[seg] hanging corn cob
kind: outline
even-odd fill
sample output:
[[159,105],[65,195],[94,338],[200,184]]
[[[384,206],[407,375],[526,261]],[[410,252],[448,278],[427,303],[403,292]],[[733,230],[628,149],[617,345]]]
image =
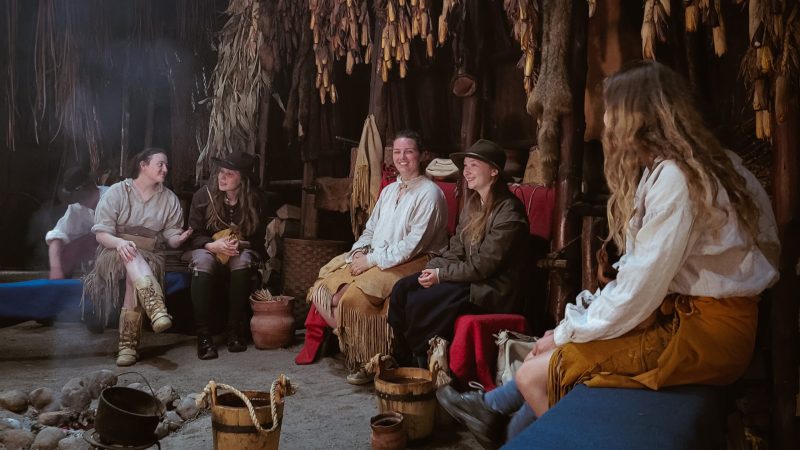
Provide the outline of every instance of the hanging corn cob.
[[299,35],[307,25],[307,18],[305,20],[306,6],[299,2],[290,0],[279,0],[277,1],[263,2],[260,23],[262,32],[264,36],[264,42],[260,49],[259,57],[263,68],[272,77],[293,61],[298,48],[300,39]]
[[775,82],[775,98],[774,102],[775,118],[777,122],[782,123],[785,121],[788,110],[788,100],[790,85],[790,80],[795,80],[795,90],[797,87],[797,80],[800,79],[800,4],[795,3],[792,9],[789,13],[783,30],[783,35],[781,57],[778,66],[778,75]]
[[725,34],[725,25],[721,11],[720,0],[686,0],[684,3],[685,30],[688,32],[696,32],[701,22],[712,29],[712,33],[714,49],[716,56],[722,56],[727,50],[727,46]]
[[447,21],[449,16],[452,12],[459,4],[460,0],[443,0],[441,13],[438,20],[438,45],[442,47],[446,41],[448,33]]
[[351,74],[355,64],[362,63],[368,59],[372,51],[371,36],[367,0],[362,0],[359,4],[358,0],[309,0],[310,22],[310,28],[313,34],[313,46],[317,70],[316,87],[319,92],[321,103],[325,103],[328,97],[334,104],[338,97],[336,88],[332,78],[332,65],[334,61],[342,58],[346,59],[346,73]]
[[522,69],[524,74],[524,87],[526,94],[530,94],[533,89],[535,81],[535,55],[537,44],[539,17],[539,3],[535,0],[504,0],[504,8],[510,23],[512,24],[512,33],[516,41],[519,42],[522,50],[522,55],[517,66]]
[[669,25],[669,17],[671,13],[670,0],[645,0],[644,5],[644,9],[643,22],[641,31],[642,49],[643,58],[655,60],[655,42],[656,38],[661,42],[666,42]]
[[388,81],[389,73],[394,65],[398,66],[400,78],[405,78],[408,70],[408,64],[411,54],[411,38],[418,37],[426,43],[426,53],[429,57],[433,57],[433,44],[434,40],[430,16],[431,12],[428,6],[431,0],[386,0],[384,11],[385,16],[384,27],[381,33],[381,44],[379,56],[381,76],[384,82]]

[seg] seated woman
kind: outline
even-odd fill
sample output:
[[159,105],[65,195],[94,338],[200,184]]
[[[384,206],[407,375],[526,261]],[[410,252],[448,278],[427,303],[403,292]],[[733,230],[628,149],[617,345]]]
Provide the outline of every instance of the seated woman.
[[461,169],[468,189],[464,207],[455,234],[450,240],[449,248],[442,256],[432,259],[422,272],[404,278],[397,283],[392,292],[388,315],[395,337],[395,357],[401,365],[415,364],[426,368],[428,341],[436,335],[451,341],[456,317],[466,314],[508,313],[522,311],[523,293],[519,288],[522,284],[526,265],[527,243],[529,227],[523,204],[509,190],[503,179],[502,172],[505,162],[505,152],[498,144],[487,140],[478,140],[467,152],[451,154],[451,158]]
[[163,185],[168,169],[167,157],[163,149],[147,148],[134,157],[133,176],[111,186],[98,204],[95,213],[95,224],[92,229],[100,246],[93,270],[85,277],[84,288],[85,295],[93,301],[96,310],[105,321],[112,309],[120,308],[118,282],[125,278],[125,292],[119,320],[119,350],[116,362],[117,366],[131,366],[138,360],[137,348],[141,334],[142,319],[139,307],[144,309],[156,334],[172,326],[171,318],[164,304],[164,296],[160,283],[164,274],[164,260],[153,252],[166,246],[177,249],[192,233],[192,229],[182,230],[183,219],[181,206],[176,195]]
[[[392,347],[392,333],[386,321],[386,301],[394,283],[402,277],[420,270],[428,260],[427,252],[440,251],[446,244],[447,207],[444,196],[437,185],[422,175],[420,167],[420,136],[414,131],[404,131],[397,134],[393,142],[393,161],[399,175],[397,180],[383,189],[362,234],[349,252],[335,258],[320,271],[321,277],[311,289],[309,299],[332,328],[336,328],[348,369],[355,371],[377,353],[390,354]],[[371,380],[358,371],[347,380],[354,384],[362,384]]]
[[618,276],[595,295],[585,291],[568,307],[563,322],[540,338],[511,383],[483,396],[477,393],[459,394],[448,386],[436,393],[442,405],[487,445],[500,442],[502,415],[517,411],[508,432],[511,437],[549,409],[578,382],[591,386],[659,389],[668,386],[688,384],[727,385],[741,376],[751,359],[756,331],[759,293],[777,281],[779,245],[775,221],[767,195],[753,174],[744,168],[739,157],[724,149],[704,124],[681,77],[667,67],[652,61],[643,61],[622,70],[606,80],[604,129],[605,173],[612,194],[608,206],[610,236],[624,253],[618,264]]
[[195,231],[191,241],[191,267],[193,271],[191,293],[197,337],[197,354],[199,359],[211,359],[219,357],[210,334],[209,321],[213,299],[217,293],[216,284],[225,273],[229,273],[229,286],[227,302],[227,346],[229,352],[241,352],[247,349],[243,334],[249,298],[258,263],[265,257],[266,205],[264,197],[252,181],[251,177],[255,158],[249,154],[236,151],[228,155],[224,159],[212,158],[218,167],[207,186],[200,188],[193,196],[189,217],[189,226]]

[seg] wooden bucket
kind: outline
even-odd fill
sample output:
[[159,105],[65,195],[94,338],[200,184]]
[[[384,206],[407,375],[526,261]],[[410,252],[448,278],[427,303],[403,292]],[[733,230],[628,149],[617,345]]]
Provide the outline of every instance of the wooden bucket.
[[[279,445],[284,402],[276,402],[278,424],[273,428],[271,412],[271,397],[269,392],[253,391],[240,391],[247,399],[243,399],[233,392],[225,392],[217,396],[215,388],[212,392],[212,403],[211,407],[212,419],[213,441],[215,450],[237,450],[241,449],[256,450],[277,450]],[[251,404],[259,423],[263,431],[259,431],[254,425],[248,407],[247,403]]]
[[410,443],[418,442],[430,436],[433,430],[436,401],[435,396],[435,387],[431,379],[430,371],[418,368],[404,367],[392,370],[380,370],[375,379],[375,388],[379,411],[381,413],[393,411],[403,414],[407,437]]

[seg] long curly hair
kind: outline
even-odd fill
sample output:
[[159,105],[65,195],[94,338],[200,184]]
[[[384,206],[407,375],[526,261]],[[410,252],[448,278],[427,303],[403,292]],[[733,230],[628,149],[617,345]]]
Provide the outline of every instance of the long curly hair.
[[258,224],[258,193],[252,184],[252,180],[244,173],[241,174],[241,182],[237,196],[237,203],[240,207],[242,211],[241,223],[231,224],[225,223],[216,208],[221,208],[225,200],[225,192],[219,190],[218,175],[220,169],[216,168],[212,173],[207,184],[210,193],[214,203],[206,211],[206,220],[212,228],[220,230],[232,226],[237,234],[241,237],[245,237],[254,233]]
[[[604,88],[606,113],[603,140],[605,157],[604,170],[611,194],[608,203],[609,239],[613,239],[620,249],[624,249],[629,222],[634,213],[634,197],[646,159],[657,158],[674,161],[685,175],[695,217],[711,220],[720,186],[725,190],[742,226],[756,238],[759,211],[746,186],[745,180],[734,168],[732,162],[718,140],[706,126],[695,106],[689,89],[679,75],[664,65],[653,61],[639,61],[624,68],[607,79]],[[712,228],[721,224],[707,223]],[[725,220],[717,215],[718,220]]]

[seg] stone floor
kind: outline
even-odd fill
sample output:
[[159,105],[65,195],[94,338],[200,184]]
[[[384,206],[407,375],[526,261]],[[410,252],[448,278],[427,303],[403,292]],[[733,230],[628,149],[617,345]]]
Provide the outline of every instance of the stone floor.
[[[370,433],[369,418],[378,413],[373,386],[359,387],[345,383],[345,370],[339,357],[325,358],[314,365],[296,366],[293,361],[301,346],[303,335],[297,335],[291,347],[274,350],[257,350],[251,345],[245,353],[231,354],[220,344],[220,358],[203,362],[196,358],[194,336],[169,332],[159,335],[145,331],[140,349],[141,361],[130,368],[144,376],[155,389],[171,384],[181,396],[201,391],[210,380],[231,385],[240,389],[268,391],[273,380],[283,372],[298,388],[297,393],[286,399],[280,448],[291,449],[370,449]],[[124,371],[113,364],[117,338],[114,330],[108,329],[102,334],[90,334],[80,322],[57,322],[51,327],[31,321],[0,328],[0,390],[19,389],[28,392],[41,386],[59,390],[71,378],[84,375],[100,369],[109,369],[119,373]],[[163,450],[201,450],[213,448],[210,414],[206,411],[161,441]],[[461,427],[450,425],[436,427],[431,440],[418,448],[440,448],[479,449],[477,442]],[[128,384],[139,381],[138,375],[121,375],[120,383]]]

